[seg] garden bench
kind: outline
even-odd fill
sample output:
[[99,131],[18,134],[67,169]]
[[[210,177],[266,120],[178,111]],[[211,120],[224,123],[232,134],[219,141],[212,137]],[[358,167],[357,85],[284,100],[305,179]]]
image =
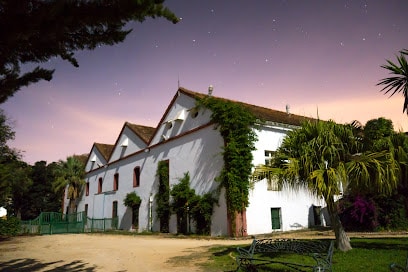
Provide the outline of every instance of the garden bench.
[[[314,271],[323,272],[332,271],[332,258],[334,245],[334,241],[324,240],[307,240],[285,239],[254,239],[249,249],[237,247],[238,255],[236,259],[238,267],[237,271],[241,270],[246,271],[257,271],[258,266],[269,264],[280,264],[298,271]],[[316,263],[310,264],[306,264],[284,261],[280,258],[278,261],[276,257],[281,255],[284,254],[298,254],[312,257]]]
[[405,264],[405,266],[399,265],[401,264],[394,263],[390,264],[389,269],[390,267],[390,271],[395,272],[408,272],[408,256],[407,256]]

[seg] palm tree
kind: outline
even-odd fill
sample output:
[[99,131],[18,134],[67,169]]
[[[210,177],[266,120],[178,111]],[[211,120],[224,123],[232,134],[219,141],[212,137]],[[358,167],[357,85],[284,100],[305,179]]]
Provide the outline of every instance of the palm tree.
[[350,241],[341,223],[338,213],[336,199],[342,192],[342,188],[349,190],[375,189],[380,192],[390,193],[396,186],[398,182],[398,166],[390,152],[363,152],[361,138],[353,134],[353,129],[351,125],[339,125],[332,121],[326,122],[318,120],[306,122],[298,129],[289,132],[276,152],[274,165],[270,167],[257,168],[253,175],[263,177],[267,172],[278,178],[280,185],[295,189],[305,188],[315,195],[324,198],[331,220],[336,239],[336,247],[342,251],[346,251],[351,249]]
[[53,187],[55,192],[65,192],[67,189],[67,197],[69,200],[69,213],[75,212],[75,207],[77,199],[80,197],[83,187],[85,184],[84,178],[85,176],[85,168],[82,162],[78,158],[77,156],[71,156],[65,161],[60,160],[55,171],[56,180],[53,183]]
[[398,65],[388,60],[386,65],[382,65],[381,67],[390,71],[390,74],[394,75],[394,76],[382,79],[377,85],[385,85],[380,91],[385,91],[385,94],[390,93],[392,97],[396,92],[403,92],[404,98],[403,112],[407,111],[408,115],[408,65],[405,56],[408,55],[408,49],[403,49],[405,50],[400,51],[400,56],[397,56]]

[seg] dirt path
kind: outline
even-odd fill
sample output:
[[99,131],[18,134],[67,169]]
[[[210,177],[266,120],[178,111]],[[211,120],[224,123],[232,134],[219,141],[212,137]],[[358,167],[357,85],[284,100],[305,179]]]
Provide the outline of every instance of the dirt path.
[[176,239],[153,236],[102,235],[72,234],[55,235],[28,237],[18,237],[0,242],[0,271],[126,271],[197,271],[195,264],[186,262],[182,264],[182,268],[174,267],[174,264],[167,262],[173,257],[190,255],[196,252],[205,251],[208,246],[219,245],[226,245],[247,243],[249,241],[196,239]]
[[[122,235],[92,234],[67,234],[63,235],[53,235],[26,237],[17,237],[0,241],[0,271],[110,271],[136,271],[140,272],[147,271],[200,271],[194,263],[187,261],[176,263],[169,261],[174,257],[190,256],[207,250],[209,246],[226,245],[249,244],[251,239],[240,240],[228,239],[184,239],[159,236],[144,236],[138,235],[134,236]],[[277,238],[334,238],[332,231],[304,231],[300,232],[283,233],[272,235]],[[375,233],[357,234],[349,233],[350,237],[377,237],[392,236],[407,237],[407,233]]]

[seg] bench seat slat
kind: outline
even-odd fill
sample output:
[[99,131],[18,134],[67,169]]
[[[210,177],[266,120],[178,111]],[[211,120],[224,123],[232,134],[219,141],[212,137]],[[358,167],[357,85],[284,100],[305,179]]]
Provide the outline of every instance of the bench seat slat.
[[[313,268],[313,271],[331,271],[333,249],[334,245],[334,241],[306,240],[284,239],[254,239],[249,249],[237,248],[238,254],[237,258],[238,270],[241,268],[249,268],[253,270],[256,266],[272,263],[279,263],[291,267],[301,266]],[[307,255],[315,259],[316,265],[307,265],[299,264],[277,260],[274,260],[274,254],[283,253]],[[258,253],[262,253],[264,255],[270,255],[261,258],[253,256]]]

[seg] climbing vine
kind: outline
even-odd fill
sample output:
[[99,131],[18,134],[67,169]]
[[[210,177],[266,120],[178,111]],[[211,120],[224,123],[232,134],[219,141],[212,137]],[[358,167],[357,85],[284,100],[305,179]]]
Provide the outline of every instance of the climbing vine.
[[249,191],[250,187],[249,180],[251,173],[253,157],[252,152],[255,148],[255,144],[257,137],[254,129],[258,128],[256,117],[250,112],[239,104],[232,102],[208,96],[198,101],[198,106],[204,106],[212,111],[211,119],[215,124],[224,140],[223,154],[224,166],[218,178],[221,184],[226,189],[226,196],[227,212],[232,224],[232,229],[235,229],[235,220],[237,212],[243,212],[249,203]]
[[213,211],[213,206],[216,202],[216,200],[210,192],[201,196],[195,194],[195,190],[190,188],[190,177],[188,171],[179,181],[179,183],[173,186],[169,194],[172,196],[171,209],[177,216],[177,229],[178,233],[190,233],[190,217],[196,224],[196,230],[197,234],[210,234],[211,228],[211,219]]
[[123,201],[123,204],[127,207],[129,207],[132,211],[132,228],[138,229],[139,227],[139,210],[142,199],[135,193],[137,192],[130,192],[132,193],[128,193]]
[[140,206],[142,200],[141,199],[136,193],[137,192],[132,192],[127,194],[123,202],[123,204],[127,207],[132,208],[132,209],[137,207]]
[[197,234],[201,234],[208,235],[211,233],[211,222],[213,211],[214,204],[217,203],[217,199],[215,199],[212,193],[207,193],[201,196],[197,195],[191,200],[192,206],[190,210],[190,213],[193,219],[196,223],[196,230]]
[[170,196],[169,179],[169,166],[168,161],[161,161],[158,163],[158,167],[156,175],[159,179],[159,185],[158,192],[155,197],[156,204],[157,206],[156,210],[157,216],[160,221],[160,232],[169,232],[170,207],[169,200]]
[[188,227],[189,219],[189,215],[190,217],[189,211],[192,199],[195,195],[195,190],[190,188],[189,184],[190,178],[189,174],[185,173],[183,178],[179,179],[179,183],[173,186],[170,192],[172,198],[171,207],[171,211],[177,215],[177,232],[185,234],[189,232]]

